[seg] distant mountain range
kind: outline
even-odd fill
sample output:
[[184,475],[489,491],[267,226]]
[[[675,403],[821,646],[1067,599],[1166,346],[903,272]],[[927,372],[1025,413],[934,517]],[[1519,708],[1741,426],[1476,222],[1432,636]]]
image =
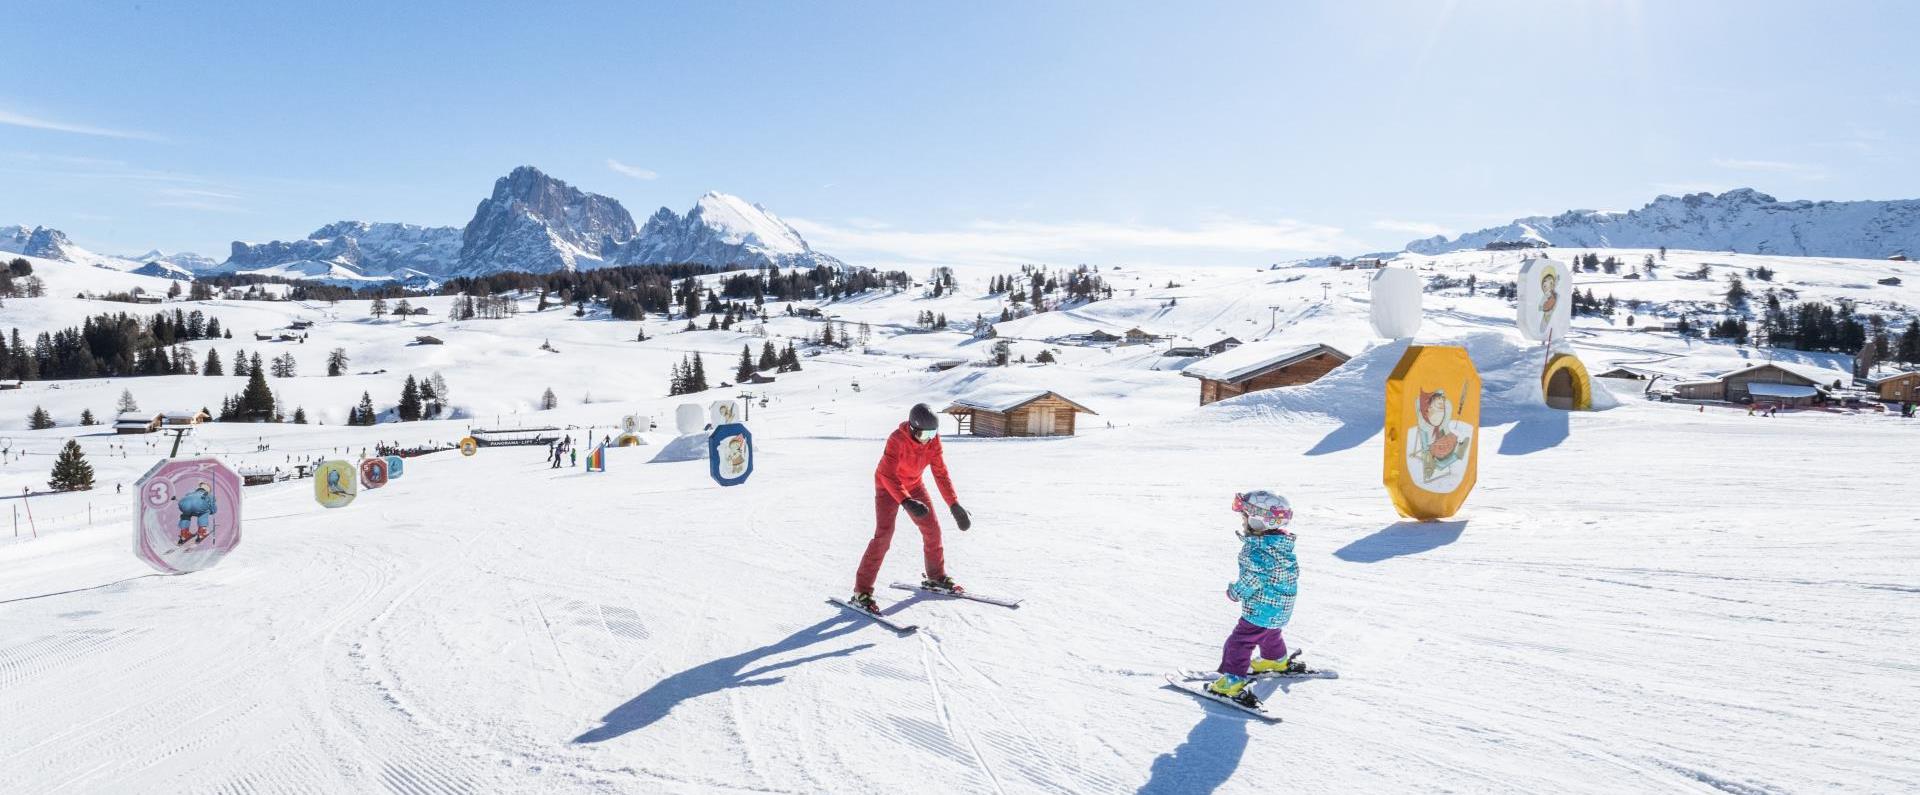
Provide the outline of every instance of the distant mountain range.
[[1897,254],[1920,255],[1920,200],[1866,201],[1784,201],[1744,187],[1715,195],[1703,192],[1677,197],[1663,195],[1638,210],[1623,212],[1575,210],[1552,216],[1536,216],[1450,238],[1439,236],[1408,242],[1406,251],[1430,255],[1459,250],[1483,248],[1491,243],[1540,242],[1561,247],[1658,248],[1808,256],[1882,258]]
[[764,207],[727,194],[707,193],[684,216],[662,207],[640,228],[618,200],[582,191],[527,165],[497,180],[490,196],[480,201],[465,227],[431,227],[385,222],[341,221],[323,226],[302,240],[234,243],[224,262],[191,253],[165,254],[157,250],[133,257],[101,257],[74,246],[61,231],[42,227],[0,227],[0,250],[173,278],[208,274],[245,273],[353,284],[380,282],[424,283],[508,271],[540,273],[581,270],[620,265],[684,264],[801,267],[845,265],[838,258],[813,250],[797,231]]

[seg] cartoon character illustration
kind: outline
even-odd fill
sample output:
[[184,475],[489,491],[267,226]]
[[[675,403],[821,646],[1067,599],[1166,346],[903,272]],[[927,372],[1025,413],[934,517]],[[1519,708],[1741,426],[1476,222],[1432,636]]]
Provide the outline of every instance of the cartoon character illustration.
[[349,492],[344,489],[341,482],[341,469],[337,468],[328,468],[326,474],[326,486],[330,496],[348,496]]
[[1451,473],[1455,464],[1465,460],[1470,449],[1467,442],[1473,430],[1464,423],[1454,420],[1455,408],[1444,390],[1422,391],[1418,398],[1414,458],[1422,463],[1422,482],[1429,483]]
[[1559,280],[1558,272],[1550,268],[1542,273],[1540,280],[1542,297],[1539,309],[1541,316],[1541,329],[1546,330],[1552,328],[1552,319],[1558,303],[1557,285]]
[[737,477],[746,471],[747,463],[745,440],[741,437],[736,435],[726,440],[723,457],[724,473],[727,477]]
[[[209,482],[201,481],[195,490],[178,498],[176,502],[180,517],[178,523],[179,535],[176,545],[184,545],[190,540],[203,542],[212,535],[212,517],[217,513],[218,507]],[[197,533],[189,532],[190,525],[197,525]]]

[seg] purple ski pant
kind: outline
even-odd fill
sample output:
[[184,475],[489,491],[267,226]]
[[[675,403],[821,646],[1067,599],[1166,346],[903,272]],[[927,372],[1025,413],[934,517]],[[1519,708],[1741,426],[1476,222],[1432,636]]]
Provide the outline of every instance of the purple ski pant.
[[1262,658],[1272,660],[1285,660],[1287,655],[1287,648],[1280,628],[1266,628],[1251,623],[1242,618],[1238,622],[1224,645],[1222,661],[1218,671],[1246,677],[1250,672],[1250,664],[1254,651],[1258,649]]

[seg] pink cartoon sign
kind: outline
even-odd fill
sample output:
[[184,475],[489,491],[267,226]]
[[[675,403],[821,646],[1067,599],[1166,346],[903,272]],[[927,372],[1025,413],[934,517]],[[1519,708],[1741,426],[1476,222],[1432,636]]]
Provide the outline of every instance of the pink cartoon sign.
[[164,574],[181,574],[212,567],[240,543],[242,511],[242,482],[236,474],[213,457],[186,459],[169,459],[159,462],[138,481],[134,492],[134,531],[133,546],[136,556]]

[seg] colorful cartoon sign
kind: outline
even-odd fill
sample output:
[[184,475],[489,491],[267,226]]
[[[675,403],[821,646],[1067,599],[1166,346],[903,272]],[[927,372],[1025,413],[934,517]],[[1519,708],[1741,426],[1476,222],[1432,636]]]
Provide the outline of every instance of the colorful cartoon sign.
[[680,435],[685,435],[699,433],[707,427],[707,411],[697,404],[686,403],[678,406],[676,410],[676,425]]
[[1527,261],[1521,268],[1518,276],[1516,317],[1517,325],[1523,337],[1530,340],[1551,342],[1565,337],[1569,327],[1573,288],[1570,269],[1565,265],[1552,259],[1541,258]]
[[723,486],[735,486],[746,482],[753,470],[753,453],[752,436],[745,425],[734,423],[717,426],[708,438],[710,471],[714,480]]
[[1551,355],[1543,369],[1541,385],[1545,404],[1554,409],[1587,411],[1592,409],[1592,383],[1585,365],[1573,354],[1564,352]]
[[605,454],[605,444],[603,443],[590,451],[586,459],[586,463],[585,468],[587,472],[602,472],[606,471]]
[[137,481],[134,493],[134,525],[133,548],[137,557],[164,574],[181,574],[211,568],[240,543],[242,522],[242,482],[238,475],[212,457],[186,459],[169,459],[159,462]]
[[399,479],[404,473],[404,459],[398,456],[386,456],[385,460],[387,468],[387,476],[388,480],[392,480]]
[[1465,348],[1449,346],[1410,346],[1386,381],[1384,482],[1400,514],[1425,521],[1445,518],[1456,513],[1474,487],[1477,477],[1477,455],[1482,383]]
[[1405,268],[1389,267],[1376,270],[1370,281],[1370,322],[1376,334],[1391,339],[1411,338],[1416,334],[1422,323],[1423,281],[1415,271]]
[[742,411],[738,401],[734,400],[720,400],[709,404],[710,422],[714,427],[742,422]]
[[640,432],[639,423],[639,418],[635,415],[627,415],[622,418],[620,426],[624,434],[634,434]]
[[314,489],[317,502],[328,508],[339,508],[350,504],[357,495],[358,485],[354,468],[349,462],[342,460],[326,460],[317,466],[314,473]]
[[479,446],[477,438],[469,436],[460,440],[458,444],[460,450],[463,456],[472,456],[476,454]]
[[386,485],[388,478],[387,467],[385,459],[376,457],[362,460],[359,466],[360,479],[363,486],[368,489],[377,489]]

